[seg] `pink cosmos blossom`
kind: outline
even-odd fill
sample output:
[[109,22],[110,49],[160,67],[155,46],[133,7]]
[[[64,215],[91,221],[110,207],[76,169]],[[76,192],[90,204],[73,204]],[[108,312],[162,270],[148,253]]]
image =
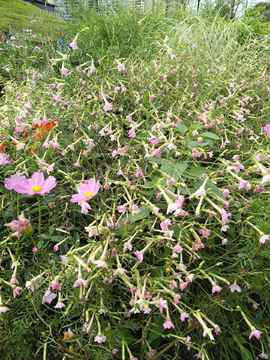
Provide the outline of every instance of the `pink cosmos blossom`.
[[76,41],[72,41],[69,46],[74,50],[77,50],[78,48]]
[[166,319],[163,324],[164,329],[167,329],[174,328],[174,327],[173,323],[172,323],[170,318],[166,318]]
[[106,342],[106,336],[102,335],[104,334],[99,333],[95,338],[95,340],[93,341],[100,343]]
[[42,299],[42,303],[43,305],[46,301],[49,305],[53,300],[55,297],[56,299],[56,294],[52,293],[50,293],[52,292],[48,289],[45,293]]
[[[14,181],[13,185],[13,189],[17,192],[21,194],[26,194],[29,196],[38,194],[39,195],[43,195],[46,193],[50,193],[50,190],[54,188],[56,185],[56,181],[55,177],[51,176],[49,176],[45,181],[44,178],[44,174],[41,172],[37,172],[33,174],[32,178],[28,179],[25,178],[21,181],[17,183]],[[6,183],[8,179],[5,179]]]
[[143,253],[137,250],[137,251],[133,253],[137,256],[137,257],[140,262],[140,264],[143,260]]
[[80,285],[87,286],[87,283],[84,279],[80,278],[78,279],[74,282],[73,287],[79,287]]
[[258,339],[260,339],[262,332],[253,327],[250,329],[252,330],[250,335],[249,338],[250,339],[254,336]]
[[87,181],[88,182],[82,183],[81,183],[78,185],[79,189],[79,194],[73,194],[71,200],[69,201],[74,202],[84,202],[89,200],[97,194],[100,188],[99,183],[99,181],[95,182],[95,179],[92,178]]
[[113,109],[112,105],[107,102],[106,103],[103,108],[105,112],[106,111],[109,111]]

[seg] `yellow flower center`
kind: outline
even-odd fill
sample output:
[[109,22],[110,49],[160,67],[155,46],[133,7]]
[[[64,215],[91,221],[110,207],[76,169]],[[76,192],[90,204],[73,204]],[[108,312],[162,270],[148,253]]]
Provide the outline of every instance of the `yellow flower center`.
[[93,194],[93,191],[88,191],[90,192],[85,193],[85,196],[86,198]]
[[31,187],[30,191],[31,190],[38,192],[42,189],[41,188],[40,186],[33,186],[35,187]]

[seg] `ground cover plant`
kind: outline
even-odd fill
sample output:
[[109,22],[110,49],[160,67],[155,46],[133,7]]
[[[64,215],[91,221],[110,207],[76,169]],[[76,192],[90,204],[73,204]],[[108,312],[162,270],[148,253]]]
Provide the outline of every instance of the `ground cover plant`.
[[[178,21],[132,13],[134,34],[143,33],[148,49],[144,51],[142,42],[125,56],[121,52],[124,47],[108,41],[106,52],[103,45],[87,46],[85,39],[102,30],[111,13],[97,19],[96,29],[76,25],[76,33],[66,49],[51,45],[43,49],[30,48],[19,68],[8,52],[13,49],[7,46],[1,53],[5,81],[1,95],[0,112],[1,235],[0,246],[0,316],[1,326],[0,351],[5,359],[29,358],[60,359],[243,359],[268,358],[269,350],[269,209],[268,192],[270,154],[268,143],[270,134],[269,107],[269,36],[248,39],[241,45],[237,41],[242,23],[188,16]],[[146,35],[147,28],[157,30]],[[158,34],[158,20],[162,26]],[[122,40],[120,31],[118,43]]]

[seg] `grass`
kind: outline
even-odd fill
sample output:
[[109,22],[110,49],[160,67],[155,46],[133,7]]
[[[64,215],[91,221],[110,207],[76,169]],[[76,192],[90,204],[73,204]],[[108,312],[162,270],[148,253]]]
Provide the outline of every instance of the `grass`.
[[[64,22],[57,18],[41,10],[37,7],[33,5],[27,3],[21,0],[0,0],[0,31],[7,31],[8,29],[15,35],[23,30],[28,29],[32,29],[32,33],[37,35],[38,38],[52,37],[54,38],[59,37],[59,31],[65,24]],[[30,23],[30,19],[35,19],[37,23]]]

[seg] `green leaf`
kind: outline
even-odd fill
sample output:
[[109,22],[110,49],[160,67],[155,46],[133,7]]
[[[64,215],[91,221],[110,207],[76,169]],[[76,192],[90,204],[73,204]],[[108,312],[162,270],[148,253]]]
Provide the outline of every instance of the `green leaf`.
[[197,166],[193,167],[189,170],[189,174],[190,172],[191,174],[199,177],[200,176],[204,174],[205,172],[206,174],[207,169],[203,167],[198,166],[196,167]]
[[[209,181],[207,181],[205,186],[205,190],[211,190],[208,192],[212,193],[211,192],[215,194],[224,200],[226,200],[221,191],[218,187]],[[199,189],[201,185],[202,185],[204,181],[202,180],[197,180],[194,185],[196,189]]]
[[243,360],[253,360],[253,356],[252,355],[248,349],[244,347],[242,347],[241,349],[240,347],[240,352]]
[[121,340],[125,340],[127,343],[128,344],[138,341],[139,339],[130,334],[129,332],[123,329],[118,326],[113,333],[115,337],[120,339]]
[[144,206],[140,208],[139,207],[140,212],[131,217],[131,223],[133,223],[139,220],[141,220],[147,217],[149,213],[149,209],[145,206]]
[[182,162],[176,163],[178,162],[173,162],[169,160],[161,158],[154,158],[150,157],[152,158],[147,158],[151,161],[156,163],[157,164],[161,165],[161,170],[168,175],[172,177],[177,181],[187,168],[187,162]]
[[213,139],[217,139],[218,141],[219,137],[215,134],[210,132],[206,132],[204,133],[200,133],[196,136],[198,137],[207,138]]
[[211,141],[207,141],[203,142],[205,141],[199,143],[198,141],[192,141],[190,142],[186,145],[192,148],[201,147],[207,146],[210,142]]
[[176,128],[174,128],[174,129],[179,131],[184,134],[185,133],[189,130],[188,129],[185,125],[181,124],[178,124]]

